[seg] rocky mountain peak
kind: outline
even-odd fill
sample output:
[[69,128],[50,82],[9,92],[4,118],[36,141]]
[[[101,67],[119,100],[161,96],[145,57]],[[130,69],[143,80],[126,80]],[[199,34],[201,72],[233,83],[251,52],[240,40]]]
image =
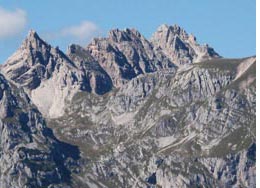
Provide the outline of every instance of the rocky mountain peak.
[[28,33],[27,38],[34,39],[40,39],[40,38],[36,31],[32,29],[30,29]]
[[30,89],[34,89],[39,86],[43,79],[48,79],[52,74],[57,64],[63,63],[72,65],[69,59],[58,49],[53,47],[40,38],[38,34],[34,30],[30,30],[27,36],[20,47],[4,64],[2,68],[2,72],[5,76],[26,87]]
[[131,29],[127,28],[123,30],[115,29],[109,31],[108,36],[109,39],[115,42],[119,42],[128,41],[137,40],[138,38],[142,38],[142,35],[135,29]]
[[184,29],[177,25],[169,26],[165,24],[162,24],[153,35],[151,39],[152,44],[154,45],[155,49],[161,51],[168,57],[172,60],[172,62],[180,66],[184,64],[189,64],[206,60],[221,57],[214,51],[215,50],[207,45],[201,45],[197,42],[196,37],[192,34],[188,34]]
[[27,35],[28,40],[29,39],[33,39],[31,40],[35,39],[39,39],[39,36],[35,30],[31,29],[30,29]]
[[113,81],[114,86],[118,87],[141,74],[149,73],[164,69],[172,68],[173,64],[169,60],[169,59],[159,52],[155,52],[151,43],[142,35],[136,30],[127,28],[123,30],[115,29],[109,31],[107,38],[98,38],[93,40],[87,47],[87,49],[95,59],[111,77]]
[[53,47],[41,39],[35,31],[31,30],[19,49],[12,55],[2,67],[1,72],[16,84],[24,88],[34,103],[45,116],[56,117],[62,115],[65,102],[65,100],[70,100],[76,92],[81,91],[92,92],[98,94],[103,94],[111,90],[112,86],[111,79],[98,63],[94,59],[88,51],[80,46],[74,44],[69,46],[67,55],[57,48]]
[[177,37],[175,36],[177,36],[182,39],[187,39],[188,37],[188,35],[186,31],[178,25],[176,24],[172,26],[170,24],[170,26],[166,24],[164,24],[160,26],[159,27],[155,33],[154,32],[154,36],[155,38],[161,36],[165,37],[167,39],[173,38],[171,36]]
[[[36,31],[31,29],[28,33],[17,52],[24,53],[34,57],[37,58],[36,56],[43,54],[44,58],[45,56],[47,57],[51,54],[57,56],[61,56],[62,58],[66,58],[66,55],[58,48],[60,47],[53,47],[40,37]],[[45,61],[47,61],[46,58]]]
[[42,50],[50,48],[50,45],[45,42],[45,41],[41,39],[35,30],[30,30],[27,35],[27,36],[23,42],[20,48],[22,50]]

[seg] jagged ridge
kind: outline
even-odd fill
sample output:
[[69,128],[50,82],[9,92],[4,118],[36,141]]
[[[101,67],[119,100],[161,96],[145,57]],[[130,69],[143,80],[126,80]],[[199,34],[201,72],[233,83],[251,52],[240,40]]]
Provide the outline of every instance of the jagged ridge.
[[[21,99],[17,95],[0,93],[0,119],[8,123],[1,133],[7,141],[1,142],[3,150],[0,160],[6,165],[16,169],[23,179],[21,185],[11,178],[4,181],[5,173],[2,177],[3,187],[7,187],[11,184],[18,187],[27,183],[37,186],[108,187],[191,187],[195,186],[210,187],[255,187],[255,179],[255,57],[231,60],[221,58],[211,47],[198,45],[195,37],[188,34],[181,27],[164,25],[159,28],[150,41],[146,39],[135,29],[111,30],[108,37],[95,39],[85,48],[73,44],[69,46],[66,54],[44,42],[35,32],[31,31],[22,46],[0,69],[13,85],[9,93],[17,91],[16,86],[25,90],[29,96]],[[37,164],[43,173],[39,175],[36,170],[27,164],[35,163],[35,158],[26,158],[21,167],[15,168],[23,156],[13,159],[14,163],[6,160],[8,153],[14,154],[22,146],[18,143],[25,144],[25,155],[31,151],[31,143],[39,149],[35,153],[47,156]],[[81,153],[81,165],[77,166],[79,157],[77,148],[68,151],[74,156],[65,153],[67,144],[62,144],[45,128],[45,123],[37,109],[31,104],[30,99],[46,117],[49,125],[60,139],[78,146]],[[30,121],[25,123],[20,117],[21,110],[29,113]],[[6,128],[10,128],[12,134],[6,134]],[[4,169],[11,177],[14,172]],[[38,131],[28,131],[36,127]],[[64,181],[67,177],[72,181]],[[24,103],[23,106],[15,101]],[[50,168],[43,168],[49,164]]]

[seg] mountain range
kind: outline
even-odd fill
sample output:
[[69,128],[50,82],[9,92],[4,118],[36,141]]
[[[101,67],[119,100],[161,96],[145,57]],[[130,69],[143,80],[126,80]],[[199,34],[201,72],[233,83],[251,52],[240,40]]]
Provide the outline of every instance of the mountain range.
[[256,118],[256,56],[237,59],[222,58],[209,44],[202,45],[197,42],[196,37],[177,25],[169,26],[164,24],[160,26],[149,40],[135,29],[110,30],[107,37],[95,38],[85,47],[75,44],[68,45],[67,52],[63,52],[57,47],[53,47],[41,38],[34,30],[30,31],[18,50],[0,66],[0,188],[69,187],[95,188],[130,187],[170,188],[181,187],[256,187],[256,140],[255,136]]

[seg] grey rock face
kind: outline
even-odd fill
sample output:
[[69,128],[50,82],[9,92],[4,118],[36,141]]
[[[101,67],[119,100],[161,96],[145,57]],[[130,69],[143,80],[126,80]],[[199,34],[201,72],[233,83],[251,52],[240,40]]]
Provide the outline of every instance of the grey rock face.
[[73,63],[57,48],[53,48],[39,37],[35,31],[31,30],[19,49],[12,55],[2,67],[2,71],[8,78],[25,87],[31,90],[36,89],[41,83],[43,79],[48,79],[52,76],[55,69],[59,69],[63,64],[67,64],[73,68]]
[[110,31],[108,38],[98,38],[94,39],[87,47],[87,48],[92,55],[100,64],[109,75],[112,79],[115,86],[119,87],[124,83],[134,78],[139,75],[146,73],[155,72],[155,71],[169,68],[173,68],[174,66],[170,60],[162,54],[158,52],[154,52],[153,47],[150,42],[143,37],[139,32],[134,29],[130,29],[122,30],[115,29]]
[[[31,33],[23,46],[28,46],[19,50],[0,68],[9,81],[0,76],[0,129],[1,143],[0,152],[0,187],[96,187],[108,188],[113,187],[161,187],[165,188],[188,187],[255,187],[255,166],[256,80],[256,57],[240,59],[222,59],[211,47],[199,45],[193,37],[177,26],[164,26],[159,28],[150,41],[146,40],[140,33],[133,29],[119,30],[112,30],[107,38],[94,39],[86,48],[71,44],[66,55],[39,39],[32,39],[35,34]],[[48,69],[50,59],[53,59],[54,69]],[[41,113],[43,113],[48,125],[54,133],[47,127]],[[34,74],[40,81],[38,85],[34,78]],[[32,75],[31,70],[37,72]],[[28,97],[22,90],[26,90]],[[41,72],[37,67],[42,67]]]
[[201,45],[197,43],[196,38],[196,37],[191,34],[187,34],[185,30],[178,26],[179,25],[169,26],[164,24],[160,26],[156,32],[152,35],[151,41],[154,46],[158,51],[162,51],[171,61],[179,66],[196,62],[199,62],[207,60],[214,58],[219,58],[220,56],[215,52],[213,48],[212,48],[207,45]]
[[79,152],[77,147],[58,141],[54,136],[51,130],[47,128],[44,120],[41,115],[31,102],[27,95],[23,91],[8,83],[2,75],[0,75],[0,82],[1,86],[0,93],[2,93],[0,100],[1,113],[0,126],[0,187],[4,188],[15,187],[13,188],[28,187],[58,187],[62,186],[66,187],[70,187],[71,181],[71,169],[77,169],[77,159],[79,159]]
[[[50,120],[49,124],[60,137],[79,146],[85,157],[91,159],[90,165],[92,169],[84,168],[84,179],[87,183],[81,182],[82,186],[113,187],[180,187],[255,187],[255,160],[254,156],[255,130],[255,57],[251,58],[233,60],[221,59],[198,63],[178,69],[177,72],[158,72],[136,77],[109,95],[102,97],[96,97],[81,93],[76,95],[74,100],[67,108],[67,115],[62,118]],[[247,67],[242,74],[240,67]]]
[[108,92],[112,89],[113,86],[112,81],[109,76],[98,63],[94,59],[89,53],[88,51],[78,45],[70,45],[68,49],[68,56],[79,68],[83,73],[82,87],[87,86],[91,87],[89,88],[81,88],[82,91],[86,90],[89,91],[93,90],[95,94],[96,93],[100,95],[104,94]]
[[19,86],[23,87],[27,92],[33,101],[44,115],[52,117],[57,117],[63,115],[64,109],[65,101],[71,99],[76,92],[81,91],[92,92],[98,94],[104,94],[112,89],[112,82],[110,78],[104,70],[94,60],[85,50],[75,45],[69,46],[69,57],[67,56],[57,48],[53,48],[39,37],[35,31],[30,31],[30,32],[20,48],[13,54],[1,68],[3,74],[9,79]]

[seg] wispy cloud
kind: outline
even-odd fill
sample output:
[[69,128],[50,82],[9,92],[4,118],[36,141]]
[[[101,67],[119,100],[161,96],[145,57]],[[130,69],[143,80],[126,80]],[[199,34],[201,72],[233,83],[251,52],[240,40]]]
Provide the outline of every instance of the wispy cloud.
[[100,28],[94,23],[90,21],[82,21],[81,23],[74,25],[70,25],[66,27],[64,27],[59,30],[55,32],[48,32],[43,35],[44,38],[48,41],[56,41],[56,42],[64,45],[68,45],[70,43],[76,43],[82,45],[86,45],[93,37],[97,37],[101,35],[102,33]]
[[99,33],[100,31],[98,27],[95,23],[88,21],[84,21],[77,25],[72,26],[62,29],[61,31],[61,35],[65,37],[67,36],[76,38],[77,39],[81,40],[85,40],[90,38]]
[[20,33],[25,27],[27,23],[27,16],[25,11],[21,9],[17,9],[13,11],[7,10],[1,7],[0,8],[0,39],[11,37],[16,35]]

